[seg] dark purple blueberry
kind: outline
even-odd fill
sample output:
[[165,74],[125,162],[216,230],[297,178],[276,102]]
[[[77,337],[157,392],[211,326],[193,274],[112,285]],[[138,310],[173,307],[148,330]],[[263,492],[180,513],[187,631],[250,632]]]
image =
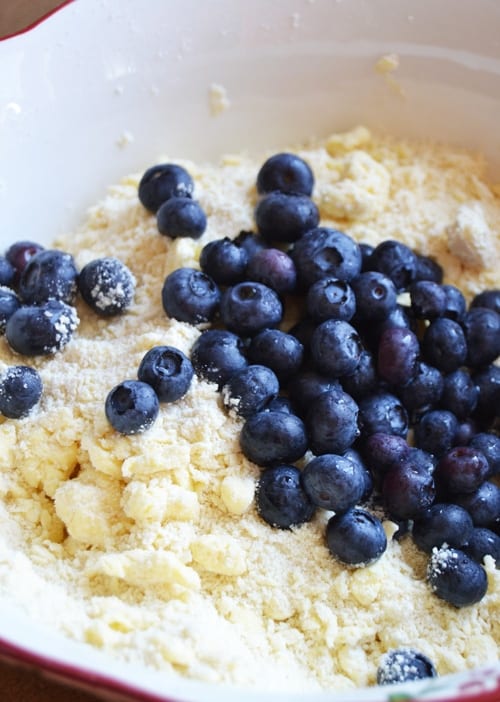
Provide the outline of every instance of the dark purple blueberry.
[[420,652],[410,648],[398,648],[390,651],[384,655],[377,669],[377,685],[384,685],[408,682],[423,679],[436,677],[437,673],[432,661],[426,656]]
[[455,439],[455,445],[459,446],[462,445],[468,445],[472,438],[476,435],[479,430],[477,421],[473,417],[469,417],[469,418],[460,422]]
[[303,346],[297,338],[278,329],[265,329],[253,337],[248,348],[248,358],[254,363],[261,364],[269,367],[276,375],[280,381],[286,380],[298,372],[302,363],[304,350]]
[[252,336],[267,328],[276,327],[281,321],[283,314],[283,306],[276,292],[264,284],[251,281],[245,281],[229,288],[222,294],[220,305],[220,316],[227,329],[242,336]]
[[491,309],[500,314],[500,289],[488,289],[490,290],[485,290],[475,296],[472,300],[470,304],[470,308],[479,307],[487,308]]
[[296,265],[299,283],[303,287],[307,289],[315,282],[324,277],[332,277],[349,282],[360,273],[362,260],[359,245],[349,236],[338,230],[325,227],[318,227],[306,232],[299,241],[295,243],[291,253]]
[[441,397],[443,389],[443,377],[439,370],[423,362],[418,362],[416,366],[416,371],[413,377],[399,389],[398,393],[406,409],[413,417],[431,409],[438,403]]
[[358,364],[354,372],[348,375],[342,376],[340,379],[343,389],[357,401],[361,400],[364,397],[375,392],[379,384],[379,379],[376,370],[373,356],[370,351],[363,349],[361,352]]
[[5,256],[0,256],[0,287],[4,286],[10,288],[14,287],[16,283],[16,271],[14,267],[8,260]]
[[422,344],[422,348],[425,359],[430,365],[434,366],[444,373],[450,373],[456,370],[465,363],[467,356],[467,345],[464,333],[460,325],[456,322],[447,318],[438,318],[432,322],[425,331]]
[[194,374],[194,370],[191,362],[181,350],[175,347],[162,345],[154,347],[147,352],[142,359],[138,371],[138,379],[151,385],[158,396],[159,402],[175,402],[186,394],[190,386]]
[[222,239],[218,239],[207,244],[202,248],[199,261],[202,271],[212,278],[219,285],[232,285],[243,280],[246,272],[248,261],[248,255],[246,251],[243,247],[239,246],[232,240],[226,237]]
[[414,460],[413,452],[409,452],[398,464],[387,472],[384,478],[382,486],[382,494],[387,511],[398,519],[415,519],[433,504],[436,494],[434,479],[430,473],[422,468],[418,460]]
[[455,439],[459,426],[458,421],[454,414],[446,410],[430,410],[422,415],[414,428],[414,433],[416,446],[438,457],[442,456],[450,450],[455,443]]
[[478,527],[473,530],[466,545],[462,549],[467,555],[477,562],[481,564],[487,555],[492,557],[496,562],[496,568],[500,570],[500,536],[489,529]]
[[292,153],[285,152],[275,154],[266,160],[258,172],[256,184],[258,194],[268,193],[276,190],[287,193],[299,193],[309,196],[312,194],[314,183],[314,176],[310,167],[306,161],[297,155]]
[[13,243],[6,251],[5,256],[14,268],[16,273],[15,282],[17,284],[19,277],[29,260],[36,254],[44,250],[42,245],[32,241],[27,240],[24,240]]
[[312,336],[317,326],[317,323],[309,317],[302,317],[299,321],[290,328],[288,333],[295,337],[304,347],[304,353],[308,352]]
[[245,354],[244,342],[239,337],[231,332],[224,330],[209,329],[203,332],[194,343],[191,352],[191,361],[195,371],[198,376],[222,387],[233,373],[247,366],[248,363]]
[[462,322],[465,315],[467,306],[465,298],[462,292],[457,287],[450,285],[443,285],[442,287],[445,293],[445,305],[444,316],[458,322]]
[[416,264],[415,281],[424,280],[429,280],[441,284],[443,280],[443,270],[440,264],[431,257],[418,254],[416,254]]
[[500,415],[500,366],[492,364],[473,374],[473,381],[479,390],[478,401],[475,412],[475,415],[482,420],[489,420]]
[[0,286],[0,335],[5,332],[7,322],[12,315],[22,305],[15,291],[6,287]]
[[484,432],[477,433],[470,439],[470,445],[482,452],[488,462],[490,469],[490,476],[496,475],[500,473],[500,438],[495,434]]
[[440,406],[454,413],[459,420],[465,420],[474,410],[478,402],[479,390],[473,381],[469,373],[463,369],[459,369],[446,375],[443,380],[443,389],[440,400]]
[[145,171],[140,181],[138,189],[138,197],[143,206],[151,212],[155,214],[162,204],[171,198],[176,197],[191,198],[194,188],[194,184],[193,180],[187,171],[179,165],[168,163],[154,166]]
[[484,481],[474,492],[468,493],[455,494],[453,497],[454,502],[466,509],[470,515],[475,526],[480,527],[489,527],[495,523],[500,517],[500,487],[494,483],[489,481]]
[[433,550],[428,567],[427,578],[433,592],[441,599],[459,608],[477,603],[483,598],[487,591],[488,586],[486,573],[483,567],[461,550],[447,547]]
[[360,243],[359,245],[362,257],[362,262],[361,273],[366,271],[371,270],[370,264],[371,254],[373,253],[374,247],[373,245],[365,243]]
[[186,237],[194,239],[200,238],[205,231],[207,224],[206,214],[198,201],[191,199],[191,197],[171,197],[161,205],[156,214],[158,231],[163,235],[173,239],[181,237]]
[[6,339],[13,350],[23,355],[29,356],[53,354],[60,350],[71,340],[72,336],[78,325],[79,321],[75,308],[59,300],[50,300],[44,304],[31,306],[27,305],[20,307],[8,320],[5,331]]
[[468,311],[463,322],[463,326],[465,333],[465,337],[467,344],[467,365],[474,367],[478,367],[485,366],[496,361],[500,353],[500,314],[489,308],[473,307]]
[[316,204],[306,195],[295,193],[286,193],[278,191],[274,191],[263,196],[259,201],[255,209],[255,220],[258,232],[268,242],[296,242],[307,232],[317,226],[319,222],[319,214]]
[[34,368],[24,365],[8,366],[0,375],[0,412],[4,417],[16,419],[26,417],[30,412],[38,403],[42,394],[43,387],[41,378],[39,374]]
[[436,469],[436,478],[439,479],[441,485],[451,494],[464,493],[472,493],[476,491],[489,475],[490,470],[488,462],[483,454],[477,449],[471,446],[455,446],[440,459]]
[[351,396],[341,390],[332,389],[320,394],[311,402],[306,417],[306,423],[309,440],[309,445],[313,453],[317,455],[327,453],[342,454],[352,446],[359,434],[358,423],[358,406]]
[[276,291],[280,295],[290,294],[294,292],[297,284],[297,275],[294,262],[288,254],[278,249],[270,247],[256,252],[249,262],[245,279],[259,282],[264,284]]
[[415,278],[416,274],[416,256],[410,248],[401,242],[393,240],[386,240],[376,246],[371,256],[371,265],[372,269],[384,274],[391,279],[398,291],[408,289]]
[[264,408],[273,399],[279,394],[279,382],[274,372],[266,366],[253,364],[233,373],[222,388],[223,403],[228,410],[233,410],[240,416],[246,418]]
[[277,528],[286,529],[310,521],[315,512],[315,508],[302,488],[300,477],[300,471],[295,467],[288,464],[268,468],[262,472],[256,488],[256,502],[257,510],[262,519],[272,526]]
[[355,507],[347,512],[331,517],[327,526],[327,545],[331,554],[344,564],[358,566],[365,566],[377,561],[387,548],[387,539],[381,521],[372,514],[363,509]]
[[241,230],[234,240],[234,243],[245,251],[250,261],[254,254],[263,249],[270,247],[267,241],[261,236],[252,231]]
[[169,317],[194,325],[211,321],[219,310],[221,295],[219,288],[211,278],[203,272],[193,268],[186,267],[176,269],[166,277],[162,290],[162,302],[164,310]]
[[352,288],[355,294],[357,318],[373,322],[385,319],[396,308],[397,302],[397,291],[391,279],[382,273],[375,271],[367,271],[360,274],[351,281]]
[[392,434],[382,433],[374,433],[368,437],[364,443],[363,454],[366,462],[373,471],[383,474],[400,462],[406,457],[410,449],[407,441],[403,437]]
[[325,277],[316,282],[308,289],[306,297],[306,305],[309,316],[317,322],[322,322],[330,319],[334,319],[348,321],[352,318],[356,310],[356,300],[352,289],[349,284],[344,281],[330,277]]
[[473,530],[473,522],[468,512],[462,507],[456,504],[440,503],[435,503],[417,517],[414,522],[412,533],[413,539],[418,547],[428,553],[432,552],[435,547],[439,548],[444,544],[456,548],[460,548],[468,542]]
[[359,401],[359,422],[362,435],[366,438],[372,434],[379,433],[394,434],[399,436],[406,437],[408,430],[408,415],[400,400],[393,394],[386,392],[380,391],[364,398]]
[[26,264],[19,281],[18,288],[19,297],[26,304],[41,304],[50,299],[55,299],[70,304],[74,301],[77,291],[77,269],[73,258],[70,254],[57,250],[44,250],[32,256]]
[[288,384],[288,393],[296,412],[302,417],[307,414],[314,400],[323,393],[329,391],[339,391],[342,389],[339,382],[335,379],[320,374],[312,370],[304,370],[292,377]]
[[365,478],[364,471],[359,464],[352,461],[345,457],[333,454],[326,454],[316,457],[309,461],[302,472],[302,486],[312,503],[321,508],[334,511],[338,513],[345,512],[353,507],[360,501],[365,489]]
[[371,471],[365,463],[359,451],[351,447],[344,452],[343,457],[358,465],[363,481],[363,491],[359,501],[360,504],[367,502],[370,498],[372,494],[374,486],[373,477]]
[[361,353],[363,349],[361,340],[355,328],[346,321],[330,319],[320,324],[312,335],[310,351],[315,368],[321,373],[334,377],[348,375],[354,372],[360,360]]
[[411,307],[416,318],[420,319],[433,320],[444,315],[446,307],[446,293],[442,285],[426,280],[413,282],[410,288]]
[[300,418],[295,415],[278,411],[261,411],[250,416],[245,422],[240,433],[240,445],[244,455],[250,460],[260,466],[266,467],[283,463],[292,463],[302,457],[307,449],[307,438],[304,424]]
[[413,378],[416,372],[420,349],[419,343],[415,334],[410,330],[396,327],[387,329],[380,336],[377,360],[377,368],[379,376],[388,383],[395,386],[405,384]]
[[115,430],[122,434],[129,435],[141,433],[150,428],[158,416],[159,408],[159,400],[153,388],[147,383],[136,380],[126,380],[117,385],[108,393],[105,403],[105,412],[108,420]]
[[136,281],[133,275],[126,265],[118,259],[113,257],[104,257],[92,261],[85,265],[78,276],[78,288],[83,299],[95,312],[104,316],[111,316],[123,313],[131,306],[134,298]]
[[263,409],[263,411],[278,411],[287,413],[294,414],[294,410],[291,402],[288,397],[280,395],[272,399],[267,403]]

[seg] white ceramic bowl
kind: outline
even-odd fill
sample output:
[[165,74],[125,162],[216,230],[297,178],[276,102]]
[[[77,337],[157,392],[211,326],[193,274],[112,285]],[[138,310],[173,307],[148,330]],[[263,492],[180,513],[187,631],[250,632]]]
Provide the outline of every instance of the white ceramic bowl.
[[[245,3],[234,0],[82,0],[68,4],[28,31],[0,42],[0,232],[2,247],[19,238],[31,238],[46,242],[80,222],[87,207],[103,195],[105,187],[127,172],[145,169],[162,153],[206,160],[228,151],[276,148],[312,135],[322,135],[360,123],[391,134],[445,140],[485,151],[494,170],[500,175],[500,32],[500,4],[486,0],[254,0]],[[119,663],[33,626],[25,616],[0,604],[0,656],[38,666],[49,673],[114,699],[198,702],[238,700],[256,702],[292,701],[294,696],[247,692],[167,678],[162,674]],[[402,687],[417,700],[466,700],[486,702],[500,701],[500,666]],[[379,688],[347,694],[318,693],[299,696],[303,702],[387,701],[389,689]],[[403,93],[391,89],[373,67],[380,56],[395,52],[401,59],[396,79]],[[231,107],[215,117],[210,112],[209,90],[215,84],[225,87]]]

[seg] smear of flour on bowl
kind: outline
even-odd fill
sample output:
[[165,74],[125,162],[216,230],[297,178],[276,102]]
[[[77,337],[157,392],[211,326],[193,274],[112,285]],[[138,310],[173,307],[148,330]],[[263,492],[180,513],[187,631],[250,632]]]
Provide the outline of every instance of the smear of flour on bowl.
[[231,104],[226,88],[222,85],[217,83],[211,83],[209,90],[209,107],[212,116],[216,116],[227,110]]
[[400,63],[400,58],[398,54],[394,53],[389,53],[381,56],[375,63],[375,71],[383,76],[388,86],[396,93],[402,97],[406,96],[405,95],[404,91],[399,82],[394,78],[393,73],[398,70]]

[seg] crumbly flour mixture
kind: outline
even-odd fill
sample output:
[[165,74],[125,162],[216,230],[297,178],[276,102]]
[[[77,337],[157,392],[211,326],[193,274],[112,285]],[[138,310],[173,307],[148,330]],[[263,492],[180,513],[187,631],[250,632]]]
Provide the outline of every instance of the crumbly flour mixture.
[[[101,319],[79,302],[80,328],[68,346],[55,356],[33,360],[45,384],[42,400],[29,417],[0,423],[0,593],[38,620],[113,656],[202,680],[287,690],[342,689],[373,684],[379,659],[387,649],[409,645],[430,656],[440,675],[497,660],[500,640],[500,570],[486,557],[489,591],[480,604],[458,610],[434,597],[425,581],[427,556],[418,551],[410,538],[391,542],[379,561],[367,568],[349,569],[333,560],[324,543],[325,512],[293,532],[272,529],[258,517],[253,505],[254,484],[260,470],[241,455],[238,438],[241,420],[227,415],[215,386],[195,378],[186,398],[162,407],[156,424],[142,435],[120,436],[105,419],[104,400],[111,387],[127,378],[134,378],[144,353],[154,345],[171,344],[188,353],[200,330],[166,317],[161,304],[161,288],[166,275],[179,266],[196,266],[201,247],[210,240],[252,229],[256,174],[267,153],[257,160],[243,155],[225,157],[217,167],[179,161],[195,179],[195,194],[208,216],[208,229],[200,240],[166,238],[158,233],[155,218],[142,207],[137,198],[138,173],[113,186],[79,231],[55,243],[75,255],[79,268],[98,256],[113,255],[123,259],[138,281],[133,308],[119,318]],[[388,238],[402,239],[421,253],[435,255],[445,268],[448,282],[456,284],[469,296],[486,287],[500,287],[500,187],[487,185],[482,157],[433,144],[414,144],[376,137],[362,126],[296,150],[312,166],[316,179],[314,197],[325,225],[333,225],[372,245]],[[21,362],[0,339],[1,364]]]

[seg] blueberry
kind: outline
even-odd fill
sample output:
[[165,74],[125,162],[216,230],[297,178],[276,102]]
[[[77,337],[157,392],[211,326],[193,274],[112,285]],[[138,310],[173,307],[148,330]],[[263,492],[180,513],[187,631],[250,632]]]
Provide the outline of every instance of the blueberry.
[[240,445],[244,455],[258,465],[265,467],[282,463],[292,463],[303,456],[307,448],[307,437],[303,422],[295,415],[278,411],[261,411],[250,416],[245,422],[240,433]]
[[487,578],[485,569],[461,550],[446,547],[434,550],[428,566],[427,578],[433,592],[440,598],[458,608],[475,604],[483,598],[487,591]]
[[22,240],[14,243],[8,248],[5,254],[6,259],[11,263],[15,270],[15,283],[18,283],[20,275],[26,266],[31,257],[45,249],[41,244],[28,240]]
[[410,293],[411,305],[414,315],[419,319],[433,320],[444,315],[446,307],[446,293],[443,286],[433,281],[424,280],[414,282],[410,287]]
[[444,316],[458,322],[462,322],[466,312],[466,307],[467,307],[465,298],[463,294],[457,287],[450,285],[443,285],[442,287],[445,293],[445,303]]
[[359,434],[358,423],[358,407],[355,401],[346,393],[341,390],[332,389],[318,395],[311,403],[306,416],[306,423],[311,451],[317,455],[328,453],[341,454],[351,447]]
[[342,388],[357,401],[361,400],[364,397],[375,392],[379,384],[379,380],[373,356],[370,351],[363,349],[360,355],[358,364],[353,373],[340,377]]
[[269,367],[276,375],[280,381],[285,380],[294,375],[299,371],[302,363],[304,350],[302,344],[292,335],[278,329],[265,329],[252,338],[248,348],[248,358],[254,363],[261,364]]
[[58,250],[43,250],[32,256],[26,264],[20,278],[18,288],[19,295],[22,301],[27,304],[41,304],[50,299],[56,299],[69,304],[73,303],[77,290],[77,271],[73,257],[69,254]]
[[436,677],[437,673],[432,661],[426,656],[420,652],[410,648],[398,648],[390,651],[384,655],[377,669],[377,685],[383,685],[400,683],[429,678]]
[[478,400],[475,412],[475,415],[482,420],[491,420],[492,418],[500,416],[500,366],[492,364],[473,374],[473,381],[479,390]]
[[359,245],[362,257],[362,263],[361,272],[365,272],[370,270],[370,264],[371,254],[373,253],[374,247],[373,245],[365,243],[360,243]]
[[442,484],[451,494],[462,493],[472,493],[479,488],[489,475],[489,465],[484,455],[477,449],[471,446],[457,446],[448,451],[440,460],[436,469],[436,476]]
[[147,352],[142,359],[138,369],[138,379],[149,384],[155,391],[160,402],[175,402],[186,394],[190,386],[194,374],[194,370],[191,362],[183,352],[175,347],[162,345],[154,347]]
[[349,284],[344,281],[330,277],[325,277],[313,283],[307,292],[306,301],[307,312],[311,318],[318,322],[322,322],[330,319],[334,319],[348,321],[353,317],[356,310],[356,299],[353,290]]
[[194,239],[199,239],[207,227],[207,220],[205,212],[199,203],[189,197],[172,197],[163,203],[156,213],[158,230],[161,234],[173,239],[180,237],[188,237]]
[[232,374],[248,365],[243,342],[239,337],[231,332],[223,330],[210,329],[203,332],[194,343],[191,352],[191,361],[197,375],[206,380],[218,384],[220,389]]
[[52,354],[62,349],[70,340],[79,323],[75,309],[59,300],[51,300],[41,305],[20,307],[8,320],[5,333],[7,341],[14,351],[27,356],[44,355]]
[[473,529],[466,545],[461,549],[470,557],[477,562],[481,564],[485,556],[490,555],[496,562],[496,568],[500,570],[500,536],[489,529],[479,527]]
[[340,279],[349,282],[360,273],[362,260],[360,247],[353,239],[341,231],[325,227],[318,227],[306,232],[299,241],[295,243],[291,253],[297,269],[299,283],[306,289],[318,280],[326,276]]
[[107,395],[105,403],[105,412],[108,420],[115,430],[124,435],[131,435],[143,432],[150,428],[158,416],[159,408],[159,401],[155,391],[149,384],[138,380],[126,380],[115,386]]
[[486,432],[481,432],[475,434],[470,440],[470,446],[480,450],[488,462],[490,469],[490,475],[495,475],[500,473],[500,439],[497,435]]
[[326,454],[313,458],[305,467],[302,472],[302,485],[311,502],[319,507],[339,513],[345,512],[353,507],[360,501],[365,489],[365,472],[359,463],[352,461],[345,457],[333,454]]
[[398,464],[387,472],[383,480],[382,491],[385,507],[389,513],[399,519],[415,519],[433,504],[436,494],[435,484],[433,476],[426,470],[422,468],[418,460],[415,460],[414,454],[410,451]]
[[434,366],[444,373],[449,373],[456,370],[465,363],[467,356],[467,345],[464,333],[460,325],[456,322],[447,318],[438,318],[432,322],[425,331],[422,344],[422,348],[425,359],[429,364]]
[[342,389],[339,382],[335,379],[320,374],[315,371],[308,369],[300,372],[291,379],[288,384],[288,393],[295,411],[302,417],[308,413],[312,402],[324,392],[332,390],[339,391]]
[[162,301],[164,310],[169,317],[194,325],[211,321],[218,312],[221,295],[219,288],[209,276],[202,272],[193,268],[186,267],[176,269],[166,277],[162,290]]
[[480,527],[489,527],[495,523],[500,517],[500,487],[494,483],[489,481],[484,481],[474,492],[457,494],[453,496],[454,501],[465,509],[470,515],[475,526]]
[[360,419],[359,417],[360,428],[363,436],[367,437],[372,434],[379,433],[394,434],[399,436],[406,437],[408,430],[408,415],[400,400],[393,394],[383,391],[379,391],[360,400],[359,405]]
[[443,385],[443,389],[440,400],[440,404],[443,408],[453,412],[458,419],[465,420],[474,410],[477,404],[479,395],[479,389],[473,381],[469,373],[462,368],[444,376]]
[[398,390],[398,394],[402,401],[407,411],[414,417],[433,408],[441,400],[443,389],[443,377],[439,370],[423,362],[416,363],[416,371],[413,377]]
[[370,467],[375,471],[382,474],[386,472],[404,459],[408,455],[410,447],[404,438],[396,435],[379,432],[369,436],[364,443],[363,454]]
[[43,390],[42,381],[39,374],[34,368],[23,365],[9,366],[0,376],[0,413],[5,417],[16,419],[27,416],[35,405],[39,402]]
[[410,285],[416,277],[416,266],[417,268],[416,256],[412,250],[403,243],[393,240],[385,240],[376,246],[371,256],[371,265],[373,269],[385,275],[391,279],[398,291],[408,289]]
[[140,181],[138,189],[138,197],[143,206],[151,212],[156,213],[159,208],[164,202],[173,197],[191,197],[194,189],[194,184],[192,179],[188,172],[183,168],[175,164],[168,163],[154,166],[145,171]]
[[418,339],[411,330],[396,327],[385,329],[380,338],[377,359],[377,368],[379,376],[388,383],[395,386],[403,384],[411,380],[416,373],[420,350]]
[[202,249],[199,260],[201,269],[219,285],[231,285],[243,281],[246,271],[249,257],[245,249],[227,237],[207,243]]
[[352,280],[352,287],[355,294],[357,318],[366,319],[372,321],[385,319],[396,308],[397,302],[397,291],[391,279],[387,276],[375,271],[365,271]]
[[264,284],[276,291],[280,295],[290,294],[294,292],[297,284],[297,275],[294,262],[288,254],[276,248],[269,247],[256,252],[249,262],[246,276],[247,280],[253,280]]
[[314,365],[319,372],[334,377],[348,375],[354,372],[359,362],[363,348],[360,338],[355,328],[346,321],[330,319],[320,324],[314,332],[311,341],[311,352]]
[[300,157],[295,154],[289,153],[279,153],[272,156],[266,160],[260,169],[257,176],[257,192],[260,194],[268,193],[276,190],[287,193],[298,193],[309,196],[312,194],[314,183],[314,175],[309,165]]
[[111,316],[119,314],[128,309],[132,304],[135,292],[135,278],[126,265],[118,259],[113,257],[103,257],[92,261],[85,265],[78,276],[78,287],[84,301],[96,312],[104,316]]
[[275,411],[284,412],[290,414],[294,414],[293,407],[288,397],[280,395],[272,399],[267,403],[263,409],[263,411]]
[[256,502],[257,510],[262,519],[274,527],[285,529],[310,521],[314,513],[315,509],[301,486],[300,472],[296,467],[288,465],[282,465],[268,468],[262,472],[256,488]]
[[0,256],[0,286],[10,287],[8,288],[14,287],[15,283],[15,277],[16,271],[14,267],[8,260],[5,256]]
[[5,332],[7,321],[12,315],[21,305],[18,297],[14,291],[7,287],[0,286],[0,334]]
[[414,428],[415,441],[416,446],[439,457],[448,452],[454,444],[459,425],[457,419],[454,414],[446,410],[430,410],[422,415],[419,421]]
[[359,468],[361,474],[363,485],[363,491],[359,500],[360,505],[367,502],[371,496],[374,488],[374,482],[371,470],[366,465],[360,453],[355,449],[351,447],[344,452],[343,457],[356,464]]
[[478,367],[485,366],[496,361],[500,353],[500,314],[489,308],[474,307],[469,310],[464,319],[463,324],[467,346],[467,365],[474,367]]
[[319,213],[316,205],[308,196],[296,193],[286,193],[275,191],[263,196],[259,201],[255,210],[255,220],[258,232],[268,242],[294,242],[300,239],[304,233],[316,227],[319,221]]
[[222,389],[222,396],[224,404],[228,410],[233,410],[241,417],[248,417],[261,410],[273,399],[279,394],[279,382],[274,372],[266,366],[253,364],[232,374]]
[[269,243],[261,236],[251,231],[241,230],[234,240],[234,243],[245,251],[249,260],[259,251],[269,247]]
[[500,314],[500,289],[489,289],[483,291],[475,296],[472,300],[470,304],[470,308],[479,307],[487,308],[491,309]]
[[283,314],[283,306],[276,292],[262,283],[248,281],[237,284],[224,291],[220,304],[220,316],[227,329],[243,336],[251,336],[267,328],[276,327],[281,321]]
[[473,530],[473,522],[468,512],[457,504],[435,503],[424,512],[418,516],[414,523],[412,532],[413,540],[419,548],[430,554],[435,547],[440,547],[444,544],[456,548],[460,548],[468,542]]
[[387,541],[385,532],[379,519],[364,509],[355,507],[347,512],[331,517],[327,525],[327,545],[331,554],[344,564],[356,566],[366,566],[378,560],[387,548]]
[[416,260],[415,281],[424,280],[429,280],[441,284],[443,280],[443,270],[440,264],[431,257],[418,254],[416,254]]

